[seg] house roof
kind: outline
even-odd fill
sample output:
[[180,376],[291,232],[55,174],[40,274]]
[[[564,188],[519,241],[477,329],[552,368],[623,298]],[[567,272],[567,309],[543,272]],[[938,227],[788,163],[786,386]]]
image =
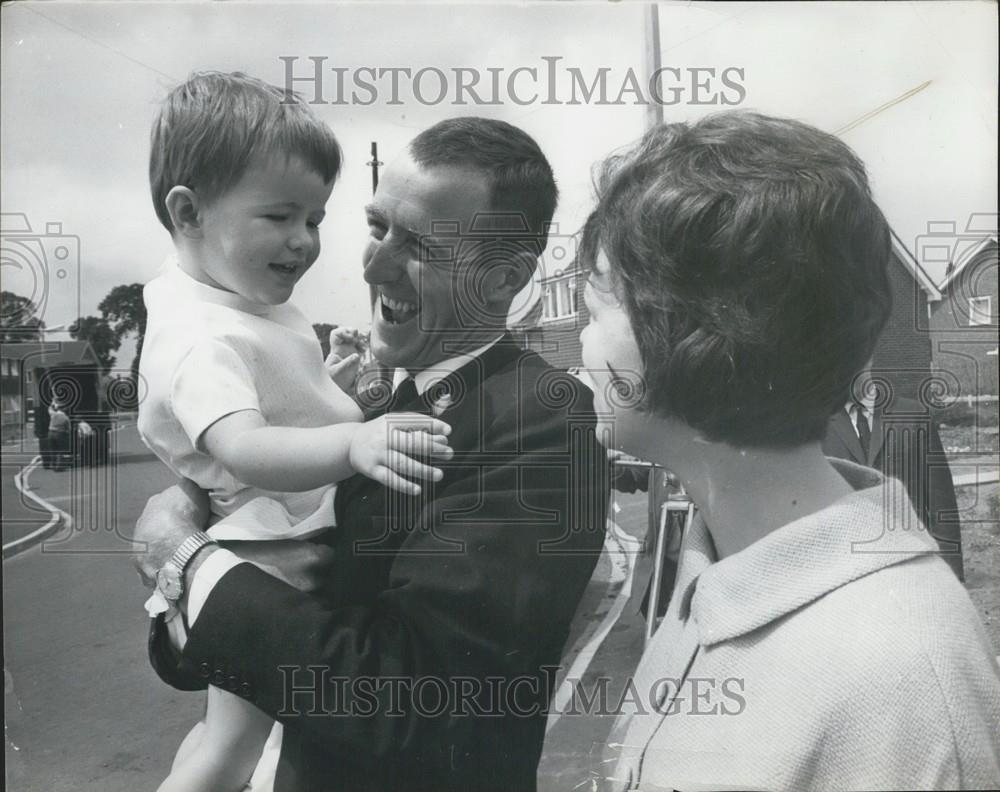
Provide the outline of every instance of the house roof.
[[942,283],[940,289],[942,293],[947,291],[953,282],[955,282],[961,273],[969,263],[975,260],[986,250],[992,245],[994,248],[998,248],[998,240],[997,235],[990,235],[981,239],[980,242],[962,253],[954,264],[953,268]]
[[30,360],[30,368],[46,368],[60,365],[97,364],[97,359],[88,341],[74,341],[42,342],[25,342],[3,343],[0,347],[0,356],[5,359],[13,359],[26,362]]
[[922,287],[927,295],[928,301],[932,302],[939,301],[942,297],[941,292],[930,277],[907,247],[902,242],[894,231],[890,229],[893,251],[904,267]]

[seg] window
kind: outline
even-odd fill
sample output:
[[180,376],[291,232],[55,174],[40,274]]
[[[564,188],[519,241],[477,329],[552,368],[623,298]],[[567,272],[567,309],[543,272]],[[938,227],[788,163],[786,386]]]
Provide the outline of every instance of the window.
[[567,273],[557,270],[553,277],[548,279],[544,282],[543,303],[543,321],[553,321],[574,317],[577,313],[575,296],[576,278],[576,272]]
[[975,326],[989,325],[992,323],[991,296],[984,296],[982,297],[971,297],[969,300],[969,326]]
[[551,284],[546,284],[544,290],[543,319],[548,320],[556,317],[556,295],[555,290]]

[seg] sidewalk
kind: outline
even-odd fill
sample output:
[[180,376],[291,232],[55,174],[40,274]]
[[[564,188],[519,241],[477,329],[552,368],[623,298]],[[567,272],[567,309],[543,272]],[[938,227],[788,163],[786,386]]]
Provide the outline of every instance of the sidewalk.
[[1000,459],[996,454],[971,456],[957,455],[949,458],[949,466],[952,472],[954,487],[960,487],[978,484],[996,483],[1000,478]]
[[[641,616],[630,614],[626,604],[625,612],[613,625],[578,679],[575,693],[561,715],[550,715],[549,726],[538,771],[538,792],[562,792],[575,789],[588,790],[602,759],[603,749],[615,718],[614,713],[627,681],[637,665],[643,649],[645,624]],[[559,682],[573,664],[580,649],[578,638],[590,636],[589,650],[595,649],[594,630],[602,623],[622,591],[625,580],[609,583],[612,561],[605,553],[601,559],[577,611],[578,615],[563,658]],[[640,538],[645,534],[647,517],[647,495],[641,492],[630,495],[614,492],[620,511],[611,515],[625,536]],[[595,703],[588,705],[586,701],[596,696]],[[626,556],[634,547],[624,547]],[[634,556],[628,556],[628,564],[634,563]]]

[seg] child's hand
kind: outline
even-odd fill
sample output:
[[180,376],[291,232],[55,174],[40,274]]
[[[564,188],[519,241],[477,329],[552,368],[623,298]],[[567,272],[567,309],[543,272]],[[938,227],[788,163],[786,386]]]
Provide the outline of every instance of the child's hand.
[[353,395],[355,384],[360,367],[363,350],[360,344],[360,337],[357,328],[339,327],[332,330],[329,337],[330,352],[325,361],[325,365],[333,381],[347,394]]
[[444,474],[440,469],[417,461],[416,457],[433,457],[450,460],[454,452],[447,443],[447,436],[452,429],[448,424],[438,419],[414,413],[393,413],[376,418],[361,425],[352,439],[349,451],[349,460],[354,469],[386,486],[410,495],[418,495],[421,487],[407,479],[440,480]]
[[329,338],[330,352],[330,358],[335,357],[340,360],[344,360],[353,354],[361,354],[363,350],[360,344],[360,336],[359,332],[356,328],[346,327],[339,327],[331,330]]
[[355,384],[361,366],[361,355],[354,353],[341,360],[335,360],[332,352],[326,363],[326,367],[331,378],[347,395],[353,395]]

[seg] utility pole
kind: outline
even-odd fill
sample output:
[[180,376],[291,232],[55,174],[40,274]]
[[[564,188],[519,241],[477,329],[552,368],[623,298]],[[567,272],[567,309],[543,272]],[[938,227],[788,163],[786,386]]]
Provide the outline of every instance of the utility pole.
[[[646,5],[644,12],[644,40],[645,46],[646,84],[650,86],[654,76],[659,84],[661,61],[658,4],[654,2]],[[646,128],[649,129],[663,123],[663,106],[655,100],[655,96],[651,96],[651,100],[646,107]],[[655,93],[662,93],[659,89]]]
[[[374,195],[377,189],[379,177],[379,166],[385,164],[378,159],[377,141],[371,141],[371,160],[366,164],[372,169],[372,194]],[[374,312],[377,293],[376,289],[374,285],[369,285],[370,303]]]
[[385,164],[378,159],[377,142],[372,140],[371,145],[371,155],[372,159],[366,164],[372,168],[372,190],[373,196],[377,189],[379,174],[379,166]]

